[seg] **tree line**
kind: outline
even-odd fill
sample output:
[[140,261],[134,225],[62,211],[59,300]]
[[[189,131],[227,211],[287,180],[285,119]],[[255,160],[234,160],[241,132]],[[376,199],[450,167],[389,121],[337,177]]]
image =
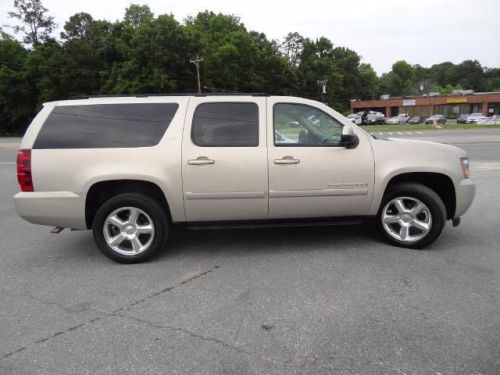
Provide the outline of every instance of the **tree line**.
[[[345,47],[335,45],[327,38],[310,39],[295,32],[290,33],[281,41],[267,39],[265,34],[248,30],[238,17],[204,11],[179,23],[172,14],[154,15],[147,5],[129,5],[121,21],[96,20],[88,13],[76,13],[65,22],[59,38],[52,37],[52,31],[57,27],[52,16],[39,0],[15,0],[13,10],[8,15],[18,24],[12,28],[21,41],[4,29],[0,29],[0,132],[18,134],[23,132],[43,102],[83,95],[164,93],[197,92],[196,67],[189,61],[196,56],[203,57],[200,69],[203,92],[262,92],[278,95],[294,95],[323,101],[342,112],[348,111],[350,99],[373,99],[385,94],[404,96],[433,91],[444,93],[460,88],[478,91],[500,90],[500,68],[484,68],[477,60],[467,60],[459,64],[446,62],[427,68],[402,61],[395,62],[390,72],[378,76],[370,64],[364,63],[356,52]],[[318,82],[327,79],[327,89],[324,95]]]

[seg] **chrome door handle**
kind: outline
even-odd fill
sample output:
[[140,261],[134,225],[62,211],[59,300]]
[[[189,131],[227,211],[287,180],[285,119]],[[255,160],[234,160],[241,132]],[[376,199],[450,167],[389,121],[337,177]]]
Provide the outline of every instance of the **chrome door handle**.
[[296,159],[291,156],[285,156],[281,159],[275,159],[274,162],[276,164],[298,164],[300,163],[300,159]]
[[188,160],[187,163],[190,165],[204,165],[215,164],[215,160],[207,158],[206,156],[200,156],[199,158],[193,159]]

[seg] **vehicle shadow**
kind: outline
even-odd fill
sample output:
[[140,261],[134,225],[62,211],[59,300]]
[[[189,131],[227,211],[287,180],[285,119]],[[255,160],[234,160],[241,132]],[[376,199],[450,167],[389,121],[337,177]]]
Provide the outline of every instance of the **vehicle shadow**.
[[[229,256],[233,257],[246,256],[250,253],[271,254],[302,253],[321,251],[351,251],[368,246],[385,246],[378,238],[373,226],[367,225],[336,225],[334,226],[260,228],[191,230],[175,228],[171,230],[165,247],[149,260],[153,262],[158,261],[162,262],[190,257],[195,258],[201,256]],[[65,233],[55,241],[50,240],[47,249],[47,253],[37,253],[37,257],[48,258],[63,262],[67,261],[73,263],[77,260],[82,262],[101,263],[103,258],[94,242],[91,230],[81,232]]]
[[195,230],[176,229],[171,232],[167,245],[155,258],[160,259],[190,255],[195,256],[208,253],[227,254],[233,256],[248,254],[249,251],[256,253],[260,252],[277,254],[282,253],[316,251],[320,249],[334,249],[338,251],[348,250],[376,240],[376,236],[372,227],[364,225],[340,226],[292,227],[238,229],[208,230]]

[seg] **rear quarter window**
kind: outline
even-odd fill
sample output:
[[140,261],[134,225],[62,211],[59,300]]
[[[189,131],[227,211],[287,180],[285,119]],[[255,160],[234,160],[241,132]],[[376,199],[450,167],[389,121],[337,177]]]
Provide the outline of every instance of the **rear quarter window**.
[[172,120],[178,108],[178,103],[147,103],[145,104],[115,104],[56,106],[52,111],[43,125],[35,142],[33,148],[38,149],[96,148],[113,148],[146,147],[158,144]]

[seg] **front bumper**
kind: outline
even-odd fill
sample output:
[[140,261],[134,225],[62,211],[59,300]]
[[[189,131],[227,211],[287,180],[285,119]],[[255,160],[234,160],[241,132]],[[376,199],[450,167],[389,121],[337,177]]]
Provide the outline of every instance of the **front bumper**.
[[463,215],[467,211],[471,204],[474,198],[475,194],[475,184],[469,179],[463,179],[456,187],[456,208],[454,217],[457,218]]
[[85,198],[72,192],[60,191],[56,192],[20,192],[14,196],[14,202],[18,215],[30,223],[64,228],[81,229],[86,229],[85,214]]

